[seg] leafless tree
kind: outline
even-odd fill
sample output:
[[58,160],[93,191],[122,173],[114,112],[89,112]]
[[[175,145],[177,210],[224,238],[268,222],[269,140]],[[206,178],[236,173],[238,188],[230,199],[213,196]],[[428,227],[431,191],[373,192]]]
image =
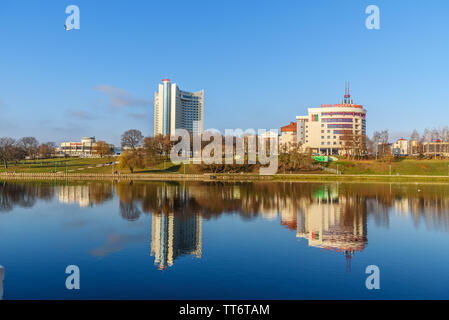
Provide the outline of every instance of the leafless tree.
[[55,154],[56,148],[56,144],[53,142],[45,142],[47,143],[42,143],[39,148],[39,153],[42,158],[49,158],[54,156]]
[[417,130],[415,129],[414,129],[410,137],[411,140],[419,141],[420,140],[420,136]]
[[0,139],[0,161],[3,162],[5,169],[8,168],[8,161],[13,161],[16,154],[16,140],[12,138],[8,137],[3,137],[1,138]]
[[121,137],[121,144],[122,148],[129,148],[133,150],[134,150],[142,144],[144,138],[140,130],[132,129],[123,133]]
[[39,143],[35,137],[24,137],[18,141],[18,144],[23,150],[29,158],[33,159],[37,156],[39,149]]

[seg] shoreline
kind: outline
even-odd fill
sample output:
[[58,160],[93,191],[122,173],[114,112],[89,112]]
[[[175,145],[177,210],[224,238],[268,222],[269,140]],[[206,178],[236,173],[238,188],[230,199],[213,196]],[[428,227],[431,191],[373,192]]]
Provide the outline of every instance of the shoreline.
[[430,182],[449,183],[449,176],[410,175],[364,175],[348,174],[344,175],[328,174],[282,174],[270,175],[248,174],[215,174],[211,173],[197,174],[169,174],[147,173],[121,174],[82,173],[0,173],[0,180],[92,180],[125,180],[158,181],[164,180],[173,181],[265,181],[271,181],[275,182],[290,181],[308,181],[325,182],[329,181],[340,182]]

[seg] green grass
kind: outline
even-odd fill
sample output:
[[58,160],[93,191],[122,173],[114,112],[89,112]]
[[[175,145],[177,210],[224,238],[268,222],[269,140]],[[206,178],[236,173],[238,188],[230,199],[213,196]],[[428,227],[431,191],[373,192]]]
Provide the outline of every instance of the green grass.
[[[119,170],[116,166],[104,165],[115,161],[119,158],[67,158],[69,159],[54,159],[28,160],[8,163],[8,167],[6,170],[2,164],[0,167],[0,172],[31,173],[54,173],[56,167],[56,172],[81,173],[103,173],[108,174],[116,170],[122,173],[130,173],[129,169],[123,169]],[[184,165],[175,165],[169,161],[165,161],[157,165],[140,169],[135,169],[134,173],[176,173],[180,174],[184,173],[195,173],[193,166],[187,164],[184,172]]]
[[445,177],[433,176],[393,176],[385,175],[381,176],[371,175],[322,175],[313,174],[315,175],[275,175],[272,180],[279,181],[309,181],[324,182],[329,181],[336,182],[334,181],[349,182],[380,182],[409,183],[423,182],[436,183],[449,183],[449,176]]
[[391,166],[391,175],[416,175],[439,176],[449,176],[449,160],[425,160],[403,159],[396,159],[389,162],[378,160],[347,160],[332,162],[327,167],[337,169],[344,174],[362,174],[385,175],[390,175],[390,164]]
[[112,166],[96,167],[98,166],[107,164],[111,162],[115,162],[116,158],[68,158],[66,159],[54,159],[28,160],[8,163],[8,167],[6,170],[2,164],[0,167],[0,172],[32,173],[54,173],[56,168],[56,172],[83,173],[110,173],[112,169]]
[[[425,160],[403,159],[397,159],[390,162],[378,160],[343,160],[329,163],[327,166],[334,169],[338,168],[342,173],[342,175],[317,176],[313,173],[300,175],[296,176],[284,175],[280,172],[274,177],[275,179],[328,180],[342,180],[349,181],[353,180],[386,181],[407,181],[416,180],[416,178],[400,177],[407,175],[416,175],[428,176],[429,178],[423,177],[419,179],[429,181],[436,181],[431,176],[449,176],[449,160]],[[17,163],[10,163],[8,169],[5,170],[3,166],[0,167],[0,172],[33,173],[54,173],[56,163],[56,172],[65,173],[66,169],[70,173],[100,173],[109,174],[116,170],[122,173],[129,173],[129,170],[119,170],[114,166],[98,166],[117,161],[117,158],[70,158],[68,159],[50,159],[21,161]],[[136,169],[134,173],[163,174],[202,174],[198,170],[197,166],[192,164],[182,165],[175,165],[169,161],[166,161],[157,165],[141,169]],[[351,177],[347,175],[385,175],[385,177]],[[316,173],[329,174],[326,172],[318,172]],[[440,179],[447,181],[444,177]],[[390,164],[391,166],[391,177],[390,174]]]

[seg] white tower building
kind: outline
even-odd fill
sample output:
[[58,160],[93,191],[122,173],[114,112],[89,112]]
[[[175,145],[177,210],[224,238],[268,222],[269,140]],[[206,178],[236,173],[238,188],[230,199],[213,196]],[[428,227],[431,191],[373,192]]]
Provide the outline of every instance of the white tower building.
[[203,134],[204,96],[204,90],[193,92],[182,91],[175,83],[171,83],[170,79],[163,79],[161,84],[159,84],[158,89],[154,96],[154,136],[161,134],[164,135],[170,134],[174,134],[176,129],[183,129],[196,134]]

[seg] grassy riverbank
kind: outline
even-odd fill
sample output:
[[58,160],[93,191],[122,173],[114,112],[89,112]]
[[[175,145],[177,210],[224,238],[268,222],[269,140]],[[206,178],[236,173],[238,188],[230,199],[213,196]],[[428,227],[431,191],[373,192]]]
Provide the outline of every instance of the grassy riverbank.
[[113,165],[116,160],[115,158],[65,158],[61,159],[50,159],[28,160],[13,162],[8,163],[8,169],[1,165],[0,169],[0,173],[10,172],[11,173],[15,172],[16,173],[110,173],[112,169]]
[[426,160],[404,159],[395,159],[390,162],[378,160],[347,160],[332,162],[328,165],[329,168],[338,169],[342,174],[373,175],[391,175],[404,175],[414,175],[437,176],[449,176],[449,160]]
[[51,159],[27,161],[9,164],[7,169],[1,167],[0,172],[0,178],[31,179],[41,178],[86,179],[125,179],[148,180],[162,179],[175,180],[268,180],[285,181],[289,180],[296,181],[341,181],[416,182],[449,182],[449,160],[414,160],[410,159],[396,160],[390,162],[370,160],[350,160],[333,162],[324,166],[333,169],[337,169],[342,173],[338,175],[322,171],[317,171],[312,173],[290,174],[281,173],[271,176],[261,176],[256,173],[226,174],[205,173],[198,171],[198,167],[193,165],[175,165],[170,162],[164,162],[156,166],[137,170],[132,174],[127,170],[117,170],[116,158],[94,158],[80,159],[74,158],[72,159]]

